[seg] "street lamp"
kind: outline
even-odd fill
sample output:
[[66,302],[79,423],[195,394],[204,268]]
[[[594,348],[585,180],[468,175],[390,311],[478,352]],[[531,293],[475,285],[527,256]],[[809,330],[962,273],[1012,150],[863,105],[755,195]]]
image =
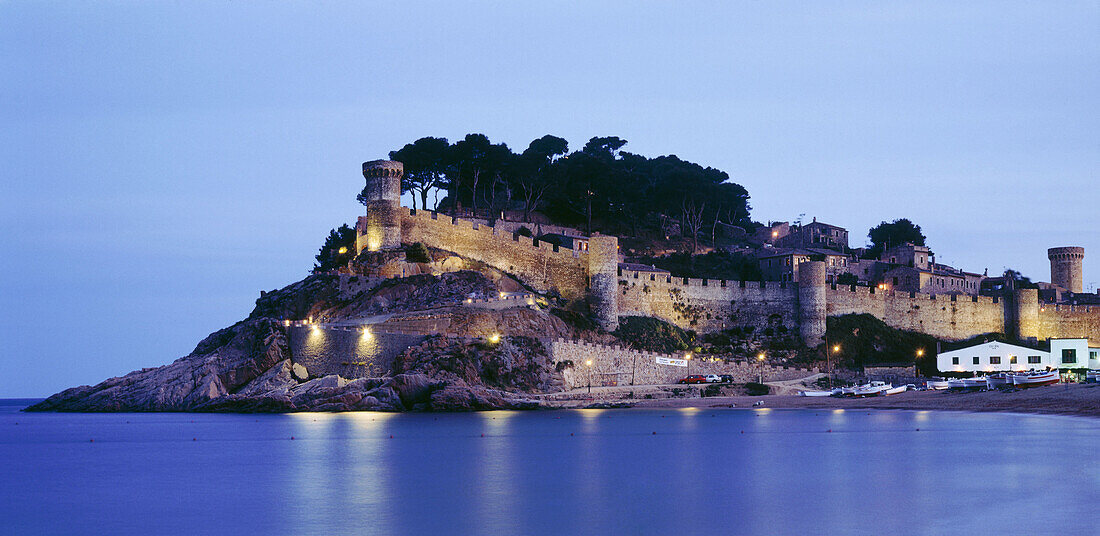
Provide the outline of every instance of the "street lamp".
[[687,361],[688,369],[687,368],[688,376],[692,375],[691,374],[691,368],[690,370],[692,355],[689,351],[685,356],[685,360]]
[[757,357],[757,362],[759,366],[758,375],[758,383],[763,383],[762,379],[763,367],[764,361],[766,356],[764,352],[760,352]]
[[586,364],[588,371],[588,393],[591,394],[591,388],[592,360],[587,360],[585,364]]

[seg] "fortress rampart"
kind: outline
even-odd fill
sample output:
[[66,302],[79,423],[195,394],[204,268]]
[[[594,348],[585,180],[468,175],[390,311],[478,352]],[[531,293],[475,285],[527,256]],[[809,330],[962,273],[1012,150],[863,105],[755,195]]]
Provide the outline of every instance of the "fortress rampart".
[[563,248],[528,237],[502,232],[495,228],[433,212],[401,209],[401,235],[406,243],[420,242],[488,265],[517,277],[539,292],[555,292],[566,298],[577,299],[585,297],[588,287],[589,253]]
[[[894,328],[925,333],[946,340],[961,340],[985,333],[1000,332],[1025,338],[1084,337],[1100,343],[1100,307],[1041,306],[1034,290],[1019,290],[1008,300],[979,296],[901,292],[826,284],[824,262],[810,261],[800,267],[801,282],[751,282],[670,277],[667,273],[625,271],[618,268],[617,237],[595,235],[589,238],[588,251],[566,249],[495,227],[427,211],[397,207],[402,169],[400,162],[376,161],[363,164],[369,199],[366,215],[357,224],[357,247],[386,249],[397,244],[418,242],[480,262],[518,278],[534,290],[573,299],[588,298],[596,321],[606,330],[615,330],[620,316],[652,316],[701,333],[737,327],[771,328],[778,333],[798,333],[808,346],[821,344],[827,316],[869,313]],[[1070,288],[1079,285],[1082,248],[1051,248],[1052,275],[1063,276]]]

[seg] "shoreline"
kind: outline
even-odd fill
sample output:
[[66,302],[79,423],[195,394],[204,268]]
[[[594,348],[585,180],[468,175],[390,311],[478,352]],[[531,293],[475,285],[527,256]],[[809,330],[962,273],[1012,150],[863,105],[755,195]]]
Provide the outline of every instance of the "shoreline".
[[863,398],[807,397],[796,395],[784,395],[693,397],[645,398],[607,397],[606,391],[600,398],[580,398],[569,400],[547,400],[544,407],[555,409],[581,409],[589,407],[605,407],[651,409],[673,409],[690,408],[713,409],[725,408],[740,409],[877,409],[988,412],[1080,416],[1096,418],[1100,417],[1100,384],[1060,384],[1051,386],[1008,391],[957,392],[947,391],[910,391],[894,395]]

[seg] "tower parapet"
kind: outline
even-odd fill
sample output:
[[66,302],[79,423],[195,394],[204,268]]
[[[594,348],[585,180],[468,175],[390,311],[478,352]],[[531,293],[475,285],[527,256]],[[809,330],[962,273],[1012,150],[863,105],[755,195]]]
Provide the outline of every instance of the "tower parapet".
[[1048,249],[1048,255],[1051,265],[1051,283],[1061,287],[1073,293],[1083,293],[1083,269],[1084,247],[1058,247]]
[[589,238],[588,244],[589,282],[592,312],[600,326],[608,331],[615,331],[618,325],[618,240],[616,236],[594,235]]
[[826,264],[822,261],[808,261],[798,264],[798,296],[800,335],[803,341],[807,346],[814,347],[822,342],[826,332],[827,303],[826,299]]
[[401,221],[400,206],[401,182],[403,175],[403,164],[397,161],[383,160],[363,162],[362,169],[366,184],[364,192],[367,200],[365,221],[361,220],[357,226],[357,238],[356,243],[357,253],[364,250],[375,251],[401,247]]

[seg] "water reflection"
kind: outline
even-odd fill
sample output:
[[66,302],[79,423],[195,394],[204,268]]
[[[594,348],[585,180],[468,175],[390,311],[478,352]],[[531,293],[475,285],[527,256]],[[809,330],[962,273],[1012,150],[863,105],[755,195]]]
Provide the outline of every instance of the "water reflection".
[[1090,533],[1093,511],[1086,499],[1100,487],[1100,462],[1083,447],[1100,444],[1100,424],[1097,420],[1018,415],[888,411],[812,411],[758,410],[501,412],[451,415],[350,413],[255,416],[155,414],[114,417],[75,415],[17,415],[20,425],[0,414],[0,485],[13,490],[0,505],[8,531],[14,534],[67,534],[82,526],[108,534],[196,533],[217,519],[217,532],[269,534],[737,534],[864,533],[888,529],[908,533]]

